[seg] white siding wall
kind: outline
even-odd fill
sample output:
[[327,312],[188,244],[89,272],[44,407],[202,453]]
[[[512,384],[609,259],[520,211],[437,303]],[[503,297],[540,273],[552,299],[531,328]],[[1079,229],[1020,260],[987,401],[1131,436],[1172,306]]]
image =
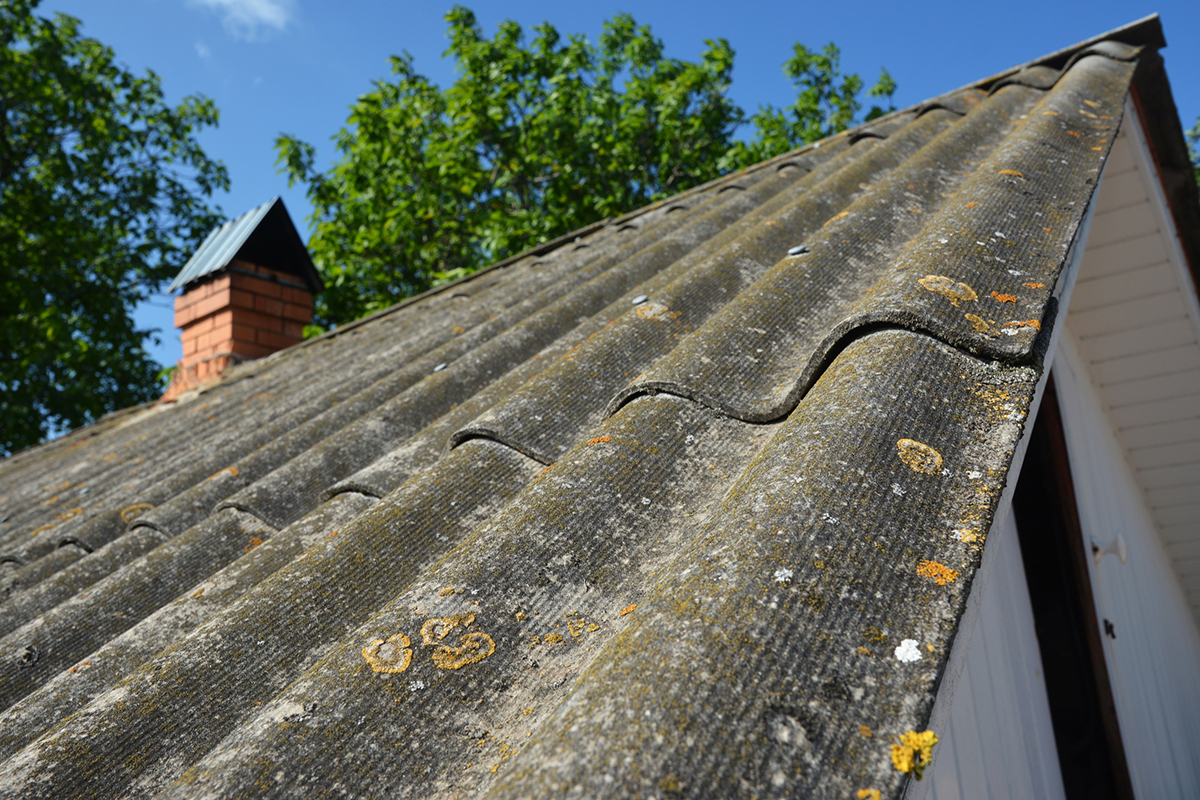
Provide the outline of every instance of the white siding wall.
[[1054,374],[1060,402],[1085,547],[1091,538],[1103,545],[1123,536],[1129,554],[1124,565],[1116,555],[1105,555],[1098,566],[1088,559],[1099,625],[1106,619],[1112,621],[1117,638],[1103,638],[1122,738],[1136,795],[1147,800],[1200,797],[1200,636],[1165,545],[1154,524],[1143,493],[1104,412],[1076,342],[1071,319],[1054,360]]
[[967,653],[966,662],[955,691],[947,725],[936,732],[939,737],[926,796],[930,800],[1058,800],[1064,796],[1039,653],[1016,530],[1010,512],[1007,523],[989,538],[988,546],[998,548]]

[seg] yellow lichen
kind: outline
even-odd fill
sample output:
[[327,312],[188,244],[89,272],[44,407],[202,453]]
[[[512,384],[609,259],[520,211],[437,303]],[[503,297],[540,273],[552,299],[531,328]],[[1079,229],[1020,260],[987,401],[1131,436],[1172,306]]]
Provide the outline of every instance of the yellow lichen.
[[60,514],[56,517],[60,521],[68,520],[82,513],[82,508],[74,508]]
[[378,673],[392,674],[404,672],[411,665],[412,655],[409,638],[402,633],[393,635],[386,640],[376,639],[361,651],[363,656],[374,671]]
[[439,596],[447,596],[455,593],[454,587],[449,587],[444,587],[438,591]]
[[938,741],[938,736],[932,731],[928,730],[920,733],[913,731],[904,733],[900,739],[900,744],[892,745],[890,751],[892,761],[896,769],[901,772],[914,775],[920,781],[924,770],[932,760],[932,750]]
[[31,536],[35,536],[39,533],[43,531],[51,529],[55,527],[56,523],[48,523],[50,524],[43,525],[31,531]]
[[420,632],[425,645],[435,645],[445,638],[455,627],[461,626],[466,627],[472,624],[475,618],[475,613],[460,613],[441,618],[433,618],[426,621],[423,625]]
[[863,656],[869,657],[872,655],[871,651],[867,648],[863,646],[858,646],[856,649],[859,654]]
[[992,298],[1001,303],[1015,303],[1017,299],[1014,295],[1002,293],[993,290],[990,294]]
[[553,632],[544,636],[544,644],[551,645],[562,642],[564,638],[561,633]]
[[515,615],[515,619],[519,622],[523,621],[527,619],[527,615],[522,611],[518,611]]
[[588,442],[588,446],[592,446],[599,443],[606,442],[611,442],[611,436],[603,435],[605,436],[599,436],[592,439]]
[[263,543],[263,539],[256,537],[251,536],[248,543],[245,547],[243,551],[248,552],[254,549]]
[[998,170],[998,174],[1002,175],[1018,177],[1024,177],[1022,173],[1017,170],[1006,169],[1002,170]]
[[434,651],[432,658],[436,666],[442,669],[455,670],[467,665],[481,661],[495,652],[496,647],[494,642],[488,634],[481,632],[470,632],[463,636],[458,647],[453,647],[446,645],[439,645]]
[[[1024,287],[1032,289],[1039,289],[1044,288],[1045,284],[1036,282],[1027,282],[1022,284]],[[1049,228],[1045,230],[1050,230]]]
[[859,734],[866,738],[873,738],[873,731],[869,726],[865,725],[858,725]]
[[1028,320],[1016,320],[1005,323],[1003,327],[1010,328],[1031,327],[1039,331],[1041,330],[1040,321],[1036,319],[1032,319]]
[[977,315],[968,313],[963,316],[967,321],[971,322],[976,332],[983,333],[988,332],[990,328],[987,322]]
[[128,523],[142,514],[154,508],[153,504],[145,503],[136,503],[125,508],[119,513],[124,523]]
[[977,300],[977,293],[967,284],[955,281],[949,277],[929,274],[918,280],[919,284],[929,291],[943,295],[956,307],[962,302],[967,302]]
[[944,586],[955,581],[960,573],[936,561],[923,560],[919,562],[917,570],[918,575],[932,579],[939,585]]
[[880,790],[872,788],[858,790],[857,795],[858,800],[881,800],[881,794]]
[[633,612],[637,607],[638,603],[634,603],[622,609],[619,613],[620,616],[625,616]]
[[942,470],[943,458],[933,447],[911,439],[901,439],[897,441],[898,456],[906,465],[916,472],[926,474],[937,474]]

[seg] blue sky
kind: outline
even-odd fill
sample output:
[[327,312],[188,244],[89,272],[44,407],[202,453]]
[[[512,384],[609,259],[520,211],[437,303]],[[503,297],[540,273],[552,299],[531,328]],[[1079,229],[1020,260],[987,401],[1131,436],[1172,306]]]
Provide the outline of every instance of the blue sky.
[[[317,145],[320,165],[328,166],[334,154],[330,139],[344,124],[349,103],[388,73],[388,56],[406,50],[413,54],[418,69],[443,86],[453,82],[453,64],[440,58],[446,47],[444,15],[451,3],[344,0],[336,3],[313,0],[44,0],[37,13],[64,12],[83,20],[83,32],[114,48],[119,60],[138,73],[151,69],[160,75],[170,102],[198,92],[213,98],[221,112],[220,128],[202,133],[204,149],[229,167],[233,188],[215,201],[231,217],[280,194],[306,239],[309,208],[301,186],[289,189],[275,167],[274,139],[283,131]],[[896,106],[904,107],[1156,12],[1162,16],[1168,46],[1163,53],[1177,106],[1187,128],[1200,116],[1200,2],[1189,0],[1069,3],[1023,0],[994,3],[919,4],[910,2],[790,3],[753,0],[672,2],[510,2],[468,2],[489,36],[501,20],[514,19],[527,29],[546,20],[563,33],[583,33],[595,41],[604,20],[624,10],[652,28],[673,58],[696,59],[708,38],[726,37],[737,51],[731,97],[750,113],[763,103],[786,105],[795,97],[780,68],[796,40],[815,48],[832,41],[841,48],[843,72],[858,72],[870,84],[884,65],[899,83]],[[178,335],[173,326],[169,297],[157,297],[137,310],[139,326],[162,328],[163,345],[150,351],[166,365],[181,357]]]

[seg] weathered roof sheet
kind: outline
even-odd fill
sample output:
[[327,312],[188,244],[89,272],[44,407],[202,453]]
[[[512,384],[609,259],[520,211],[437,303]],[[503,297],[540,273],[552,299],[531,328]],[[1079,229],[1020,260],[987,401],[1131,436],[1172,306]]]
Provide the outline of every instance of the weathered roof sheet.
[[[905,783],[888,758],[889,739],[925,723],[1039,381],[1069,258],[1117,128],[1143,45],[1160,36],[1154,19],[1031,64],[558,241],[303,345],[233,369],[219,385],[181,402],[117,416],[0,463],[7,600],[0,605],[0,795],[262,796],[267,794],[541,797],[556,793],[614,796],[845,796],[869,786],[897,798]],[[933,561],[959,576],[942,586],[917,572]]]
[[166,289],[171,292],[206,276],[224,270],[235,258],[297,276],[314,294],[323,289],[323,283],[288,214],[281,198],[277,197],[214,229],[207,237]]

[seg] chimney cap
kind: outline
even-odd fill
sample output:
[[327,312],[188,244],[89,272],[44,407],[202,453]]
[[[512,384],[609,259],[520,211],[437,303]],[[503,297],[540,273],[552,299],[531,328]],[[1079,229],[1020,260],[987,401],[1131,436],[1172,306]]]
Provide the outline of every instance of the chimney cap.
[[325,287],[280,197],[276,197],[213,230],[168,287],[169,292],[226,268],[235,258],[297,277],[315,294]]

